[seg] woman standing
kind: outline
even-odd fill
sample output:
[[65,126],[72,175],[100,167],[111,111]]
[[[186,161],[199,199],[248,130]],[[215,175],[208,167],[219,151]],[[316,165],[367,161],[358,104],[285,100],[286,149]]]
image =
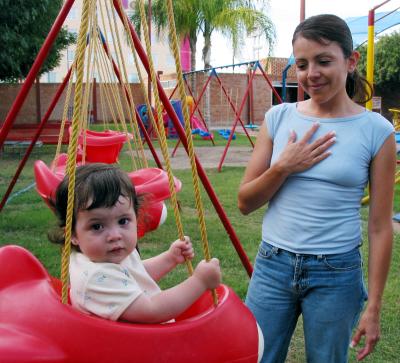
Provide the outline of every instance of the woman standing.
[[[380,314],[383,291],[390,264],[393,234],[391,221],[395,165],[395,143],[393,126],[384,118],[359,106],[370,97],[366,81],[359,76],[356,69],[359,54],[353,50],[351,32],[343,20],[333,15],[318,15],[307,19],[299,24],[294,33],[292,42],[298,82],[311,98],[302,102],[278,105],[268,111],[239,190],[238,205],[242,213],[247,214],[267,204],[262,226],[262,238],[247,296],[246,303],[255,316],[264,334],[265,348],[262,362],[280,363],[285,361],[289,344],[299,316],[303,316],[307,362],[326,363],[347,362],[349,344],[356,346],[365,335],[365,345],[356,353],[359,360],[371,353],[380,336]],[[368,303],[360,318],[367,295],[362,276],[362,262],[359,248],[362,242],[360,212],[361,199],[369,182],[370,202],[368,226],[369,253],[368,264]],[[358,326],[352,339],[352,330],[358,322]]]

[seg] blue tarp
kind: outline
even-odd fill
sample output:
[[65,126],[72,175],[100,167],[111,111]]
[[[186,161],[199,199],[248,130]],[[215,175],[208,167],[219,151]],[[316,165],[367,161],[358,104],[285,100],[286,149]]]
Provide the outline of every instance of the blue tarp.
[[[353,39],[354,47],[355,48],[368,40],[368,16],[362,16],[360,17],[352,17],[345,19],[351,31]],[[392,27],[400,24],[400,10],[389,14],[391,12],[385,12],[375,13],[375,24],[374,26],[375,36]]]
[[[353,47],[356,48],[364,43],[368,40],[368,16],[361,16],[357,17],[352,17],[345,19],[351,31],[353,40]],[[391,12],[385,12],[375,13],[375,23],[374,27],[375,37],[379,34],[392,27],[400,24],[400,11]],[[283,92],[285,92],[285,88],[286,74],[291,65],[295,62],[293,54],[291,54],[288,60],[285,70],[282,75],[283,77],[282,84],[283,82]]]

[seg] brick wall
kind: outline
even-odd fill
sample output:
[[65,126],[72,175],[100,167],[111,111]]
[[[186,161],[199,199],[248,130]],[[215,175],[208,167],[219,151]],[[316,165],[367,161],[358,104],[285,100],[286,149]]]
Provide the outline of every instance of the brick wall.
[[[37,123],[36,108],[36,90],[35,85],[33,85],[15,121],[17,124],[26,123]],[[0,98],[2,101],[0,104],[0,123],[4,122],[6,116],[10,109],[13,102],[21,87],[21,84],[0,84]],[[59,84],[44,83],[40,84],[41,104],[41,114],[42,118],[46,112],[58,89]],[[110,108],[106,106],[104,107],[101,106],[101,92],[104,96],[105,93],[100,90],[99,83],[96,87],[97,112],[98,122],[103,122],[103,118],[107,121],[111,121],[112,119]],[[66,91],[65,89],[61,97],[50,117],[48,122],[61,120],[64,108],[66,95]],[[140,104],[145,102],[139,84],[131,84],[132,94],[135,104]],[[73,106],[73,87],[72,90],[69,104]]]
[[[228,99],[238,112],[240,107],[248,85],[249,79],[247,74],[218,73],[218,77],[223,87],[222,88],[216,76],[212,76],[208,86],[209,97],[205,91],[200,99],[199,108],[201,113],[206,120],[209,127],[231,127],[235,121],[236,115]],[[265,112],[272,106],[272,92],[265,79],[261,74],[255,74],[253,81],[252,94],[253,112],[250,116],[250,96],[246,97],[240,117],[244,124],[248,124],[250,121],[255,124],[260,124],[264,118]],[[195,98],[198,99],[201,95],[204,86],[209,75],[198,73],[196,76],[196,85]],[[207,96],[209,99],[210,110],[207,114]],[[191,80],[189,75],[188,80],[189,85],[191,85]],[[199,117],[198,112],[195,116]]]

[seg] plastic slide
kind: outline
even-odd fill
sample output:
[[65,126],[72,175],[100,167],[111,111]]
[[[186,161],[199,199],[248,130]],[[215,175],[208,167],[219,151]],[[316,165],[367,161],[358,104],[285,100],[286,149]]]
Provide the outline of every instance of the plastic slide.
[[213,138],[213,134],[206,130],[201,122],[196,116],[192,116],[191,119],[192,130],[192,134],[198,134],[205,140],[211,139]]

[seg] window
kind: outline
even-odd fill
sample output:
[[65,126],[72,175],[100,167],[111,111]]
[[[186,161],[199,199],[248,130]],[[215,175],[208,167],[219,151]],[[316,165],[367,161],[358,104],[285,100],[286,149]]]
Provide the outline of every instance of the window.
[[128,79],[129,83],[137,83],[139,82],[139,78],[137,74],[135,73],[131,73],[128,75]]
[[77,18],[77,9],[76,7],[72,7],[69,12],[68,15],[68,19],[71,20],[76,20]]
[[74,60],[75,56],[75,51],[73,50],[67,50],[67,60],[70,64],[71,61],[71,64]]
[[48,72],[47,75],[47,82],[52,83],[56,83],[57,77],[57,73],[55,72]]
[[176,87],[177,81],[175,80],[163,80],[162,79],[161,84],[164,89],[171,89]]

